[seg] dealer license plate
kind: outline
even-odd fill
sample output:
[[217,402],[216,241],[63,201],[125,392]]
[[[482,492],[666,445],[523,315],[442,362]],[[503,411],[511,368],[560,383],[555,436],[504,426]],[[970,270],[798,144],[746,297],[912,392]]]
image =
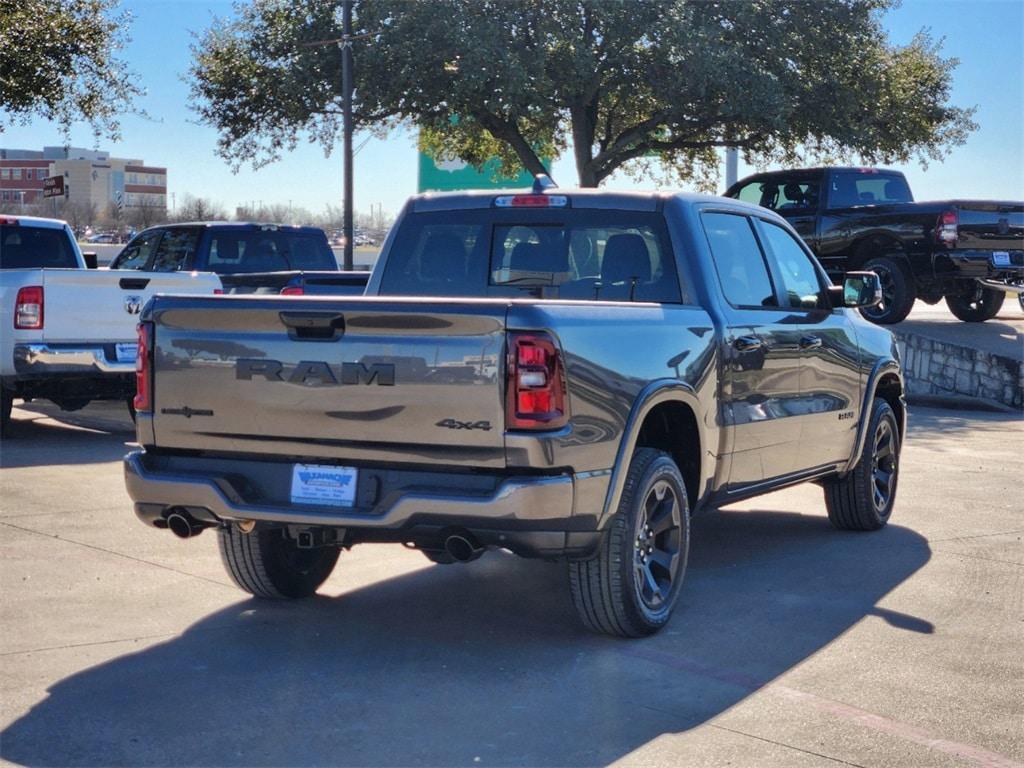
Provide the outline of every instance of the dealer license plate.
[[306,464],[295,464],[293,468],[291,487],[291,503],[347,507],[354,506],[357,482],[357,468]]
[[133,342],[131,343],[117,343],[115,351],[117,362],[135,362],[137,355],[137,344]]
[[1007,267],[1011,266],[1010,254],[1007,252],[992,252],[992,262],[995,267]]

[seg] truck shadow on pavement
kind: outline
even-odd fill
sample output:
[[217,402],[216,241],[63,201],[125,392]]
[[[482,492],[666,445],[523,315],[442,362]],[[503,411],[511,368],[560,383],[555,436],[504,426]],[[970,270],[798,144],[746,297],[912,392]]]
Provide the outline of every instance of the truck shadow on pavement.
[[128,417],[118,419],[100,411],[87,410],[82,412],[63,413],[53,406],[19,405],[18,410],[0,444],[0,467],[15,468],[48,465],[66,465],[100,463],[120,460],[130,449],[125,444],[135,440],[134,426]]
[[[470,565],[432,566],[342,594],[288,604],[243,600],[208,616],[170,641],[96,665],[53,684],[47,696],[0,734],[0,756],[28,765],[590,765],[611,763],[663,735],[685,731],[720,714],[824,648],[862,619],[886,621],[884,632],[932,633],[928,620],[876,607],[879,601],[927,562],[931,552],[922,536],[895,524],[873,535],[834,532],[823,517],[764,511],[723,511],[694,519],[691,564],[681,602],[669,627],[653,638],[630,641],[589,635],[577,627],[562,566],[493,553]],[[330,584],[343,583],[346,554]]]

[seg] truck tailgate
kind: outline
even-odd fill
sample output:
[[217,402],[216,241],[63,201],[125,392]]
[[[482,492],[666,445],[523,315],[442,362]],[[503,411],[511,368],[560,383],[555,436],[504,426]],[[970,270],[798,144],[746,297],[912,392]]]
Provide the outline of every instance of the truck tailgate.
[[1018,203],[990,201],[956,201],[959,219],[957,248],[1000,251],[1024,250],[1024,204]]
[[211,294],[220,287],[219,277],[211,273],[142,273],[133,271],[69,269],[39,271],[44,289],[45,320],[42,340],[55,343],[86,341],[111,341],[134,342],[140,311],[151,297],[160,292]]
[[156,445],[163,448],[327,458],[332,460],[422,464],[443,463],[473,467],[504,467],[503,355],[506,303],[502,301],[446,301],[387,298],[322,299],[225,297],[216,299],[166,296],[154,302],[154,391],[153,424]]

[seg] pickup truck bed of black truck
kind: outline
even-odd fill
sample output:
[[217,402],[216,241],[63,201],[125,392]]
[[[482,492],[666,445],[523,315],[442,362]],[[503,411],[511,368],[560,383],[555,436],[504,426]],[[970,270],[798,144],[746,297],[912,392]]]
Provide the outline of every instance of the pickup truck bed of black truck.
[[1024,297],[1024,202],[954,200],[915,203],[905,178],[900,172],[871,168],[815,168],[755,174],[736,183],[725,192],[726,196],[760,205],[781,214],[805,240],[831,275],[862,269],[876,271],[883,283],[883,302],[877,307],[865,308],[862,313],[872,321],[885,324],[900,322],[908,315],[916,298],[934,304],[944,297],[952,313],[963,321],[978,322],[995,317],[1008,293]]
[[627,637],[652,633],[667,623],[685,574],[691,513],[801,482],[821,483],[829,518],[838,529],[875,530],[886,524],[894,506],[905,417],[902,376],[894,337],[849,309],[877,302],[879,279],[872,273],[851,274],[835,288],[799,238],[778,214],[745,203],[704,196],[534,189],[534,193],[425,195],[411,199],[389,235],[363,297],[158,297],[148,306],[140,328],[138,450],[125,458],[127,488],[141,521],[184,537],[215,527],[228,572],[241,588],[260,597],[291,598],[311,595],[333,570],[341,550],[367,542],[403,542],[438,564],[472,560],[490,547],[566,562],[571,593],[583,622],[594,630]]

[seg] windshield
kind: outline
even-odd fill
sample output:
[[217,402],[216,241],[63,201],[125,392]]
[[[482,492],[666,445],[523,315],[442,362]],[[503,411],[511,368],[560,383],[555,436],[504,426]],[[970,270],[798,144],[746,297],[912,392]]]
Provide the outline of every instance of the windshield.
[[59,229],[14,225],[1,225],[0,230],[0,269],[53,268],[76,268],[80,267],[77,256],[64,229]]
[[220,230],[214,229],[210,234],[208,269],[219,274],[228,274],[298,270],[334,271],[338,269],[337,262],[323,232],[299,232],[284,230],[231,228]]
[[914,202],[907,182],[901,174],[887,173],[880,173],[876,171],[838,171],[831,174],[828,208],[833,209],[867,205],[878,205]]
[[488,297],[521,297],[681,303],[681,290],[661,215],[635,211],[606,211],[562,209],[526,210],[490,210],[445,211],[408,215],[398,231],[381,279],[381,295]]

